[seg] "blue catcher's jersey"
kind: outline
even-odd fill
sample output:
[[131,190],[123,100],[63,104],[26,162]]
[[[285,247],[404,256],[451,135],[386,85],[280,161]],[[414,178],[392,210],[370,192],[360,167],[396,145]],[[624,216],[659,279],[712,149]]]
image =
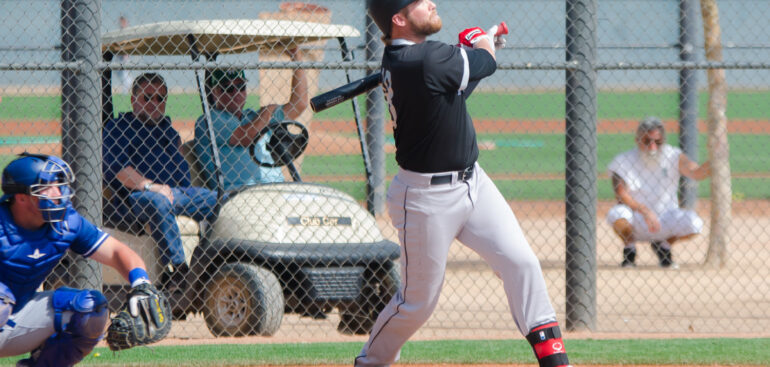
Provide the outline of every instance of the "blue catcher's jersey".
[[16,225],[13,219],[8,202],[1,202],[0,207],[0,281],[10,288],[17,301],[13,312],[20,310],[35,293],[38,288],[64,255],[68,248],[81,255],[87,257],[94,253],[104,241],[108,235],[82,217],[71,207],[67,209],[66,221],[52,224],[58,228],[53,230],[52,225],[47,224],[37,230],[30,231]]

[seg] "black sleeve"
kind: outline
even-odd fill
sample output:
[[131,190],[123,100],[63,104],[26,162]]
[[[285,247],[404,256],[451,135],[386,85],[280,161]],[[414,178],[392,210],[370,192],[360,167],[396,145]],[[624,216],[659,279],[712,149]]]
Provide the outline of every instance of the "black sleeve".
[[469,68],[470,73],[468,85],[463,91],[464,98],[467,99],[483,78],[492,74],[496,69],[496,61],[489,53],[484,50],[476,50],[466,49],[467,54],[468,52]]
[[476,87],[476,82],[492,74],[496,69],[496,62],[488,51],[481,49],[462,48],[434,41],[429,41],[425,43],[424,70],[424,78],[428,89],[438,93],[447,93],[465,90],[471,85],[471,90]]
[[497,66],[494,58],[488,51],[481,49],[466,49],[468,60],[470,74],[469,81],[477,81],[491,75],[495,72]]
[[468,83],[468,86],[464,89],[462,93],[465,99],[468,99],[475,88],[477,87],[481,80],[476,80]]

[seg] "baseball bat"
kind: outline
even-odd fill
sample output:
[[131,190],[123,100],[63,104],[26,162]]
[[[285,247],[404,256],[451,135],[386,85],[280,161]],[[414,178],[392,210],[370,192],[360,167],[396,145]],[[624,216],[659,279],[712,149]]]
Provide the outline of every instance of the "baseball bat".
[[499,36],[504,35],[509,33],[509,31],[507,25],[504,21],[503,21],[496,25],[495,25],[488,30],[488,34],[489,33],[493,34],[493,36]]
[[[379,85],[381,74],[378,72],[339,87],[314,97],[310,101],[311,109],[316,113],[324,110],[346,101],[358,95],[368,91]],[[505,22],[501,22],[490,29],[494,36],[498,36],[508,34],[508,29]]]
[[372,89],[380,84],[380,73],[378,72],[370,75],[324,93],[313,97],[310,101],[310,106],[314,112],[319,112],[346,101],[356,96]]

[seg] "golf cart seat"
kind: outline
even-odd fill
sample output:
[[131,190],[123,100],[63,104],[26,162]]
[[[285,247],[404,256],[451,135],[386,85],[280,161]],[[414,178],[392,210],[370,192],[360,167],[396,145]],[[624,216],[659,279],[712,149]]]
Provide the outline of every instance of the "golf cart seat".
[[[163,268],[155,259],[159,258],[158,248],[151,236],[148,225],[136,222],[131,222],[121,218],[111,210],[114,206],[109,204],[114,194],[108,187],[104,191],[103,229],[109,234],[127,245],[139,254],[145,262],[151,279],[157,279]],[[179,228],[185,255],[185,261],[190,264],[193,250],[198,245],[200,227],[197,221],[189,217],[180,215],[175,218]],[[125,283],[122,277],[110,267],[104,267],[103,274],[105,283],[112,284]]]
[[187,162],[190,170],[191,182],[191,186],[203,187],[207,187],[203,179],[202,172],[202,168],[199,160],[198,160],[194,150],[194,140],[191,139],[183,143],[180,150],[184,158]]

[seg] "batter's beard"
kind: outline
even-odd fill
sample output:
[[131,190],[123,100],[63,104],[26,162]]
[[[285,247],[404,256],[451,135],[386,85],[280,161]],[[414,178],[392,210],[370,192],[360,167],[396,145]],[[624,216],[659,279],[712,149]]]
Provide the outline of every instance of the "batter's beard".
[[441,30],[442,26],[442,21],[440,17],[436,14],[435,16],[431,16],[427,21],[423,22],[416,22],[412,20],[414,19],[410,19],[414,33],[424,36],[428,36],[436,33]]

